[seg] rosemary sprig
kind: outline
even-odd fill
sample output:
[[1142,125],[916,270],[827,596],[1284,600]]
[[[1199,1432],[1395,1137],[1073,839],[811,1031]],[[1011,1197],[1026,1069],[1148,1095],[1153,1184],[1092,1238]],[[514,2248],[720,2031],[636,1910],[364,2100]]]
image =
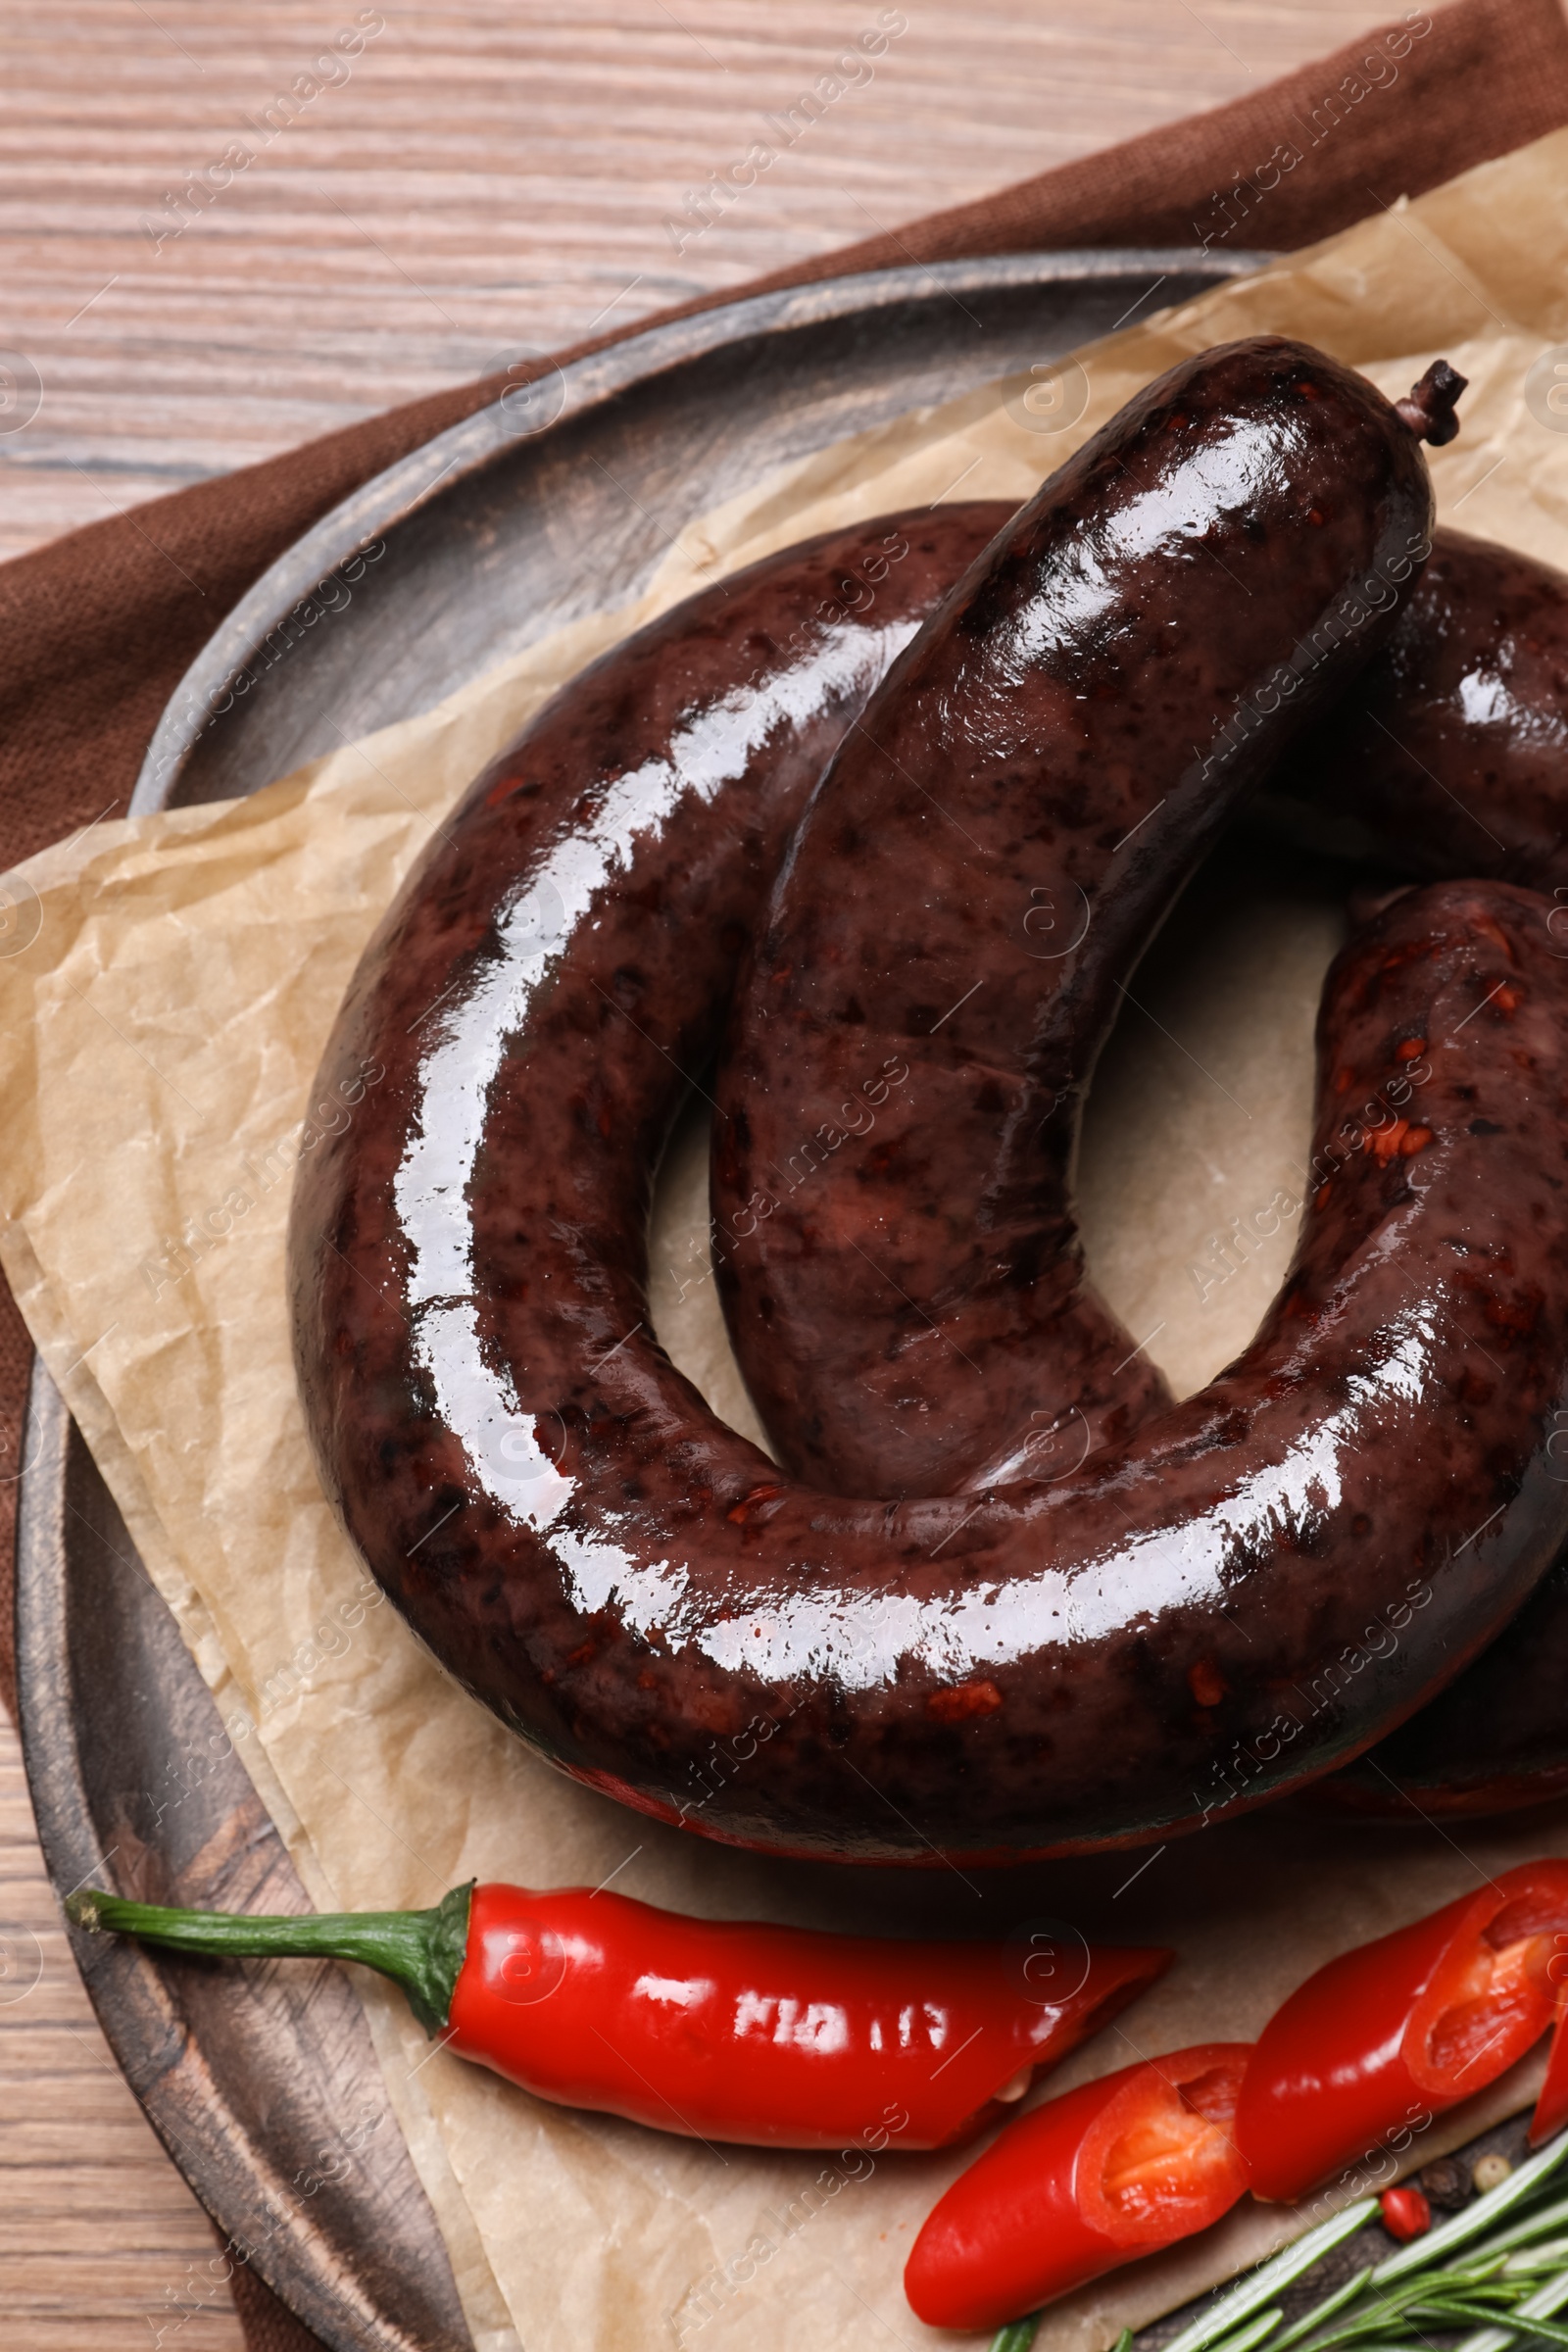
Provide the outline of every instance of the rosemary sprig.
[[1505,2276],[1516,2277],[1539,2271],[1554,2272],[1568,2267],[1568,2237],[1556,2237],[1538,2245],[1525,2245],[1517,2252],[1503,2256],[1502,2267]]
[[[1524,2218],[1494,2236],[1489,2234],[1489,2241],[1494,2251],[1501,2251],[1512,2247],[1525,2245],[1537,2238],[1549,2235],[1555,2230],[1568,2227],[1568,2198],[1562,2198],[1528,2213]],[[1490,2192],[1494,2196],[1500,2194],[1500,2190]]]
[[1283,2309],[1276,2307],[1263,2313],[1234,2334],[1225,2338],[1224,2352],[1252,2352],[1253,2347],[1259,2345],[1271,2334],[1283,2316]]
[[1510,2327],[1487,2328],[1465,2337],[1455,2352],[1505,2352],[1505,2348],[1523,2338],[1525,2342],[1540,2338],[1546,2326],[1546,2316],[1568,2304],[1568,2272],[1563,2272],[1549,2279],[1518,2305],[1510,2317]]
[[1292,2283],[1343,2240],[1362,2227],[1377,2212],[1378,2200],[1369,2196],[1356,2201],[1294,2242],[1249,2275],[1166,2347],[1164,2352],[1203,2352],[1230,2335],[1233,2329],[1274,2299],[1281,2288]]

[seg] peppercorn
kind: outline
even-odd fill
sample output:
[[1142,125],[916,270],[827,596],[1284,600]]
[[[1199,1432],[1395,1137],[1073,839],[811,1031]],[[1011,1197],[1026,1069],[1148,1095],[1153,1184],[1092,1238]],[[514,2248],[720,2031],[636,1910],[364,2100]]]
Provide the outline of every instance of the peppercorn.
[[1381,2220],[1388,2233],[1402,2242],[1424,2234],[1431,2227],[1432,2217],[1430,2204],[1420,2189],[1406,2185],[1386,2190],[1380,2198]]
[[1470,2199],[1473,2186],[1470,2170],[1461,2157],[1447,2156],[1437,2160],[1423,2168],[1417,2176],[1417,2184],[1433,2206],[1446,2211],[1458,2210]]

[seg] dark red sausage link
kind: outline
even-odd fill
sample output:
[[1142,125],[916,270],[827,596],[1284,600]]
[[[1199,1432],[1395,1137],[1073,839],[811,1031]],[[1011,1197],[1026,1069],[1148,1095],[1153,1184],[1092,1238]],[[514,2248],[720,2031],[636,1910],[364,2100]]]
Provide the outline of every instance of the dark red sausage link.
[[1327,1778],[1311,1792],[1315,1802],[1376,1818],[1410,1821],[1414,1816],[1482,1816],[1536,1804],[1568,1791],[1568,1557],[1561,1558],[1503,1631],[1452,1684],[1350,1768]]
[[[1405,603],[1389,641],[1340,706],[1293,749],[1273,786],[1352,817],[1367,828],[1378,852],[1402,873],[1425,879],[1486,874],[1549,893],[1568,882],[1568,577],[1533,558],[1443,528],[1417,589]],[[1568,952],[1567,910],[1556,924]]]
[[[785,1467],[830,1492],[939,1494],[1022,1475],[1054,1476],[1135,1426],[1166,1392],[1086,1284],[1068,1190],[1082,1101],[1125,982],[1186,875],[1298,718],[1367,657],[1428,548],[1416,443],[1373,430],[1358,380],[1284,343],[1273,362],[1249,345],[1147,400],[1137,424],[1073,461],[1011,530],[1004,550],[929,625],[840,751],[802,826],[736,1004],[719,1088],[712,1169],[721,1292],[738,1359]],[[1296,676],[1284,665],[1352,575],[1367,589],[1360,626]],[[1259,381],[1230,416],[1246,370]]]
[[[1416,876],[1498,874],[1552,895],[1548,923],[1556,953],[1568,958],[1568,577],[1532,557],[1440,528],[1432,557],[1386,645],[1339,707],[1292,750],[1276,786],[1356,818],[1393,869]],[[1320,1799],[1376,1816],[1489,1813],[1542,1801],[1568,1789],[1568,1563],[1562,1560],[1496,1641],[1456,1682],[1349,1772],[1320,1785]],[[1550,1443],[1555,1474],[1568,1479],[1567,1420]]]
[[[1466,888],[1401,899],[1336,967],[1324,1015],[1324,1171],[1291,1285],[1251,1349],[1218,1383],[1062,1480],[903,1503],[830,1496],[792,1484],[710,1413],[646,1330],[646,1218],[652,1171],[685,1078],[712,1036],[770,845],[747,778],[759,730],[710,728],[673,761],[678,691],[644,732],[662,669],[679,670],[689,610],[586,673],[478,787],[428,856],[368,953],[329,1052],[386,1064],[374,1108],[316,1152],[295,1201],[292,1260],[298,1365],[324,1479],[373,1570],[440,1657],[511,1725],[575,1776],[662,1817],[772,1849],[926,1863],[938,1851],[997,1858],[1140,1839],[1315,1775],[1402,1717],[1518,1606],[1561,1542],[1568,1504],[1541,1464],[1568,1338],[1549,1275],[1562,1247],[1563,976],[1529,894]],[[978,678],[976,764],[1015,740],[1032,666],[1107,593],[1136,648],[1143,618],[1124,602],[1153,545],[1190,568],[1192,592],[1174,619],[1171,686],[1143,741],[1157,749],[1176,714],[1201,728],[1174,797],[1200,839],[1275,750],[1292,703],[1337,689],[1376,624],[1370,588],[1421,541],[1429,498],[1417,449],[1373,391],[1314,355],[1272,342],[1206,355],[1152,388],[1058,475],[956,593],[954,694]],[[1397,1137],[1342,1139],[1341,1072],[1361,1100],[1404,1071],[1401,1044],[1453,1038]],[[1393,1656],[1316,1701],[1317,1665],[1354,1641],[1369,1612],[1407,1609],[1413,1582],[1431,1589]],[[714,1740],[760,1729],[766,1761],[689,1812],[684,1794]],[[1507,1357],[1506,1401],[1476,1390],[1468,1317]],[[1215,607],[1209,554],[1238,571],[1241,611]],[[1056,564],[1079,546],[1081,599],[1063,612]],[[729,779],[740,792],[726,838],[714,841],[710,804]],[[1267,1759],[1244,1788],[1229,1777],[1237,1754]],[[1391,1501],[1389,1459],[1410,1465]]]
[[[1424,876],[1499,873],[1568,896],[1568,577],[1527,556],[1440,528],[1430,563],[1402,606],[1391,638],[1343,700],[1288,753],[1273,786],[1357,817],[1391,866]],[[1318,1784],[1320,1800],[1376,1817],[1489,1813],[1543,1801],[1568,1789],[1568,1561],[1561,1562],[1471,1668],[1350,1771]],[[1061,1320],[1036,1337],[1035,1365],[1058,1383],[1037,1424],[1036,1468],[1047,1475],[1099,1440],[1136,1426],[1159,1399],[1124,1396],[1111,1419],[1093,1386],[1094,1363],[1107,1360],[1096,1330],[1073,1315],[1074,1298]],[[807,1189],[824,1167],[876,1132],[881,1104],[896,1089],[884,1077],[840,1107],[839,1120],[801,1143],[765,1195],[734,1217],[729,1247],[742,1270],[759,1212]],[[774,1375],[768,1395],[770,1436],[787,1460],[812,1475],[812,1438],[841,1417],[819,1401],[840,1367],[819,1344],[807,1395]],[[869,1349],[879,1327],[897,1347],[897,1302],[889,1294],[879,1324],[862,1298],[854,1328]],[[1343,1671],[1394,1639],[1393,1628],[1370,1624]],[[1568,904],[1547,917],[1560,952],[1568,957]],[[1558,1474],[1568,1478],[1568,1420],[1552,1440]],[[795,1269],[770,1260],[770,1309]],[[734,1319],[742,1342],[760,1299],[750,1297]],[[865,1393],[848,1398],[851,1417],[863,1421]],[[950,1353],[951,1379],[963,1382],[967,1367]],[[762,1334],[754,1323],[750,1352],[762,1354]],[[893,1062],[899,1085],[907,1084],[907,1064]]]

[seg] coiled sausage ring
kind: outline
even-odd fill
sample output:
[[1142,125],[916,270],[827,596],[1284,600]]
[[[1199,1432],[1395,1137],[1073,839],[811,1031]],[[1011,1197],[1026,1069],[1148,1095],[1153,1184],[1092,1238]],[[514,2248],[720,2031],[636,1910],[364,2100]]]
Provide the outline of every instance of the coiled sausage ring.
[[[326,1054],[385,1064],[374,1106],[302,1169],[290,1239],[297,1367],[323,1481],[368,1562],[418,1634],[471,1691],[564,1771],[646,1811],[750,1846],[853,1860],[1010,1860],[1161,1837],[1333,1770],[1409,1715],[1514,1615],[1568,1536],[1568,1493],[1545,1460],[1567,1365],[1565,975],[1538,895],[1503,882],[1452,882],[1403,896],[1350,941],[1324,992],[1313,1195],[1288,1283],[1249,1350],[1200,1395],[1172,1406],[1082,1281],[1067,1194],[1077,1109],[1123,979],[1196,859],[1302,726],[1333,707],[1388,635],[1430,549],[1431,492],[1416,435],[1447,438],[1457,381],[1440,365],[1398,409],[1318,352],[1268,337],[1202,354],[1149,387],[1010,519],[959,508],[837,534],[708,590],[583,672],[471,789],[368,947]],[[736,998],[721,1078],[720,1191],[758,1200],[770,1153],[886,1090],[868,1181],[753,1224],[770,1236],[750,1375],[773,1362],[785,1420],[806,1431],[811,1331],[881,1327],[867,1429],[886,1461],[908,1395],[928,1405],[882,1494],[863,1492],[854,1428],[808,1440],[841,1474],[807,1484],[719,1423],[648,1329],[646,1233],[653,1178],[674,1112],[718,1047]],[[1098,1438],[1070,1475],[1030,1477],[1030,1438],[1068,1383]],[[859,1254],[918,1278],[909,1320],[858,1314]],[[753,1741],[757,1762],[695,1810],[686,1794],[714,1739]],[[923,1310],[979,1367],[972,1392],[943,1389],[915,1336]],[[1400,1639],[1348,1686],[1325,1673],[1376,1613]],[[1031,909],[1081,910],[1066,947],[1045,958]]]

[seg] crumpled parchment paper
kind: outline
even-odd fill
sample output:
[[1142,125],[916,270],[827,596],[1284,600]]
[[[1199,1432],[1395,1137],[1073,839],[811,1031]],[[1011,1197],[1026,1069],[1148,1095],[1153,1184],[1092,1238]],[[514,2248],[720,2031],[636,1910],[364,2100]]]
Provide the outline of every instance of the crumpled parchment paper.
[[[1568,133],[1561,133],[1035,374],[914,414],[795,465],[692,524],[640,603],[575,624],[452,700],[245,800],[89,829],[6,878],[0,924],[0,1256],[29,1323],[317,1902],[333,1907],[427,1903],[466,1876],[599,1885],[690,1910],[882,1931],[1006,1932],[1045,1919],[1088,1935],[1172,1942],[1181,1960],[1166,1982],[1054,2078],[1054,2088],[1196,2039],[1251,2035],[1281,1995],[1321,1960],[1543,1850],[1568,1851],[1568,1807],[1474,1826],[1357,1829],[1279,1810],[1155,1850],[1005,1874],[885,1874],[773,1863],[649,1823],[553,1774],[450,1684],[368,1584],[315,1481],[291,1373],[281,1271],[291,1169],[323,1128],[366,1114],[372,1076],[315,1086],[318,1054],[363,943],[444,809],[548,694],[608,643],[710,578],[820,528],[914,503],[983,495],[1020,498],[1154,372],[1205,345],[1263,328],[1305,336],[1399,394],[1440,351],[1470,377],[1461,439],[1431,458],[1443,517],[1568,565]],[[923,2214],[964,2160],[853,2148],[827,2159],[710,2148],[541,2104],[428,2046],[393,1992],[363,1978],[391,2099],[440,2217],[480,2352],[639,2352],[701,2341],[706,2352],[934,2344],[903,2302],[901,2266]],[[1310,1027],[1323,969],[1344,931],[1343,887],[1301,860],[1261,858],[1170,932],[1142,973],[1097,1086],[1083,1155],[1084,1222],[1095,1275],[1182,1392],[1207,1378],[1245,1343],[1291,1251],[1310,1109]],[[708,1279],[702,1129],[688,1121],[662,1182],[655,1250],[655,1324],[722,1412],[748,1418]],[[1301,2226],[1248,2204],[1208,2236],[1085,2291],[1047,2319],[1043,2352],[1093,2352]],[[1534,2063],[1409,2153],[1419,2163],[1522,2100]]]

